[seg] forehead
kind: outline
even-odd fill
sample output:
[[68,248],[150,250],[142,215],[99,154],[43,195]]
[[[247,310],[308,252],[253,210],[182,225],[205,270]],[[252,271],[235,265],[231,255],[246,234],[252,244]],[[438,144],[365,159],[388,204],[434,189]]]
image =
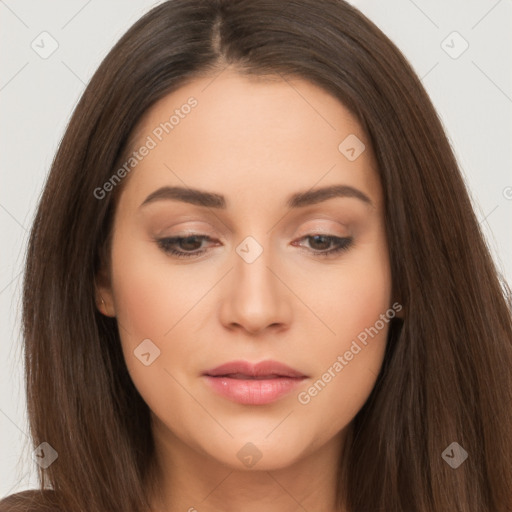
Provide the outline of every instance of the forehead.
[[373,152],[368,139],[357,120],[339,100],[321,88],[304,79],[248,77],[226,70],[216,76],[198,78],[166,96],[150,108],[140,121],[132,137],[131,150],[137,150],[145,145],[153,147],[137,164],[130,176],[127,192],[129,196],[149,194],[156,186],[172,184],[222,192],[229,196],[229,192],[243,189],[262,190],[267,189],[288,191],[338,183],[362,187],[379,202],[380,188]]

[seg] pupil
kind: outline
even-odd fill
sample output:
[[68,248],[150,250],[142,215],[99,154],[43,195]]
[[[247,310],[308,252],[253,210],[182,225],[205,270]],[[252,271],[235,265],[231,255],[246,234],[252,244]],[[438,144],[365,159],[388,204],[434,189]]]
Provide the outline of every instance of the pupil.
[[[317,244],[317,248],[321,249],[325,249],[329,247],[329,241],[327,237],[323,235],[315,235],[311,238],[313,238],[313,243],[316,244]],[[320,241],[320,246],[319,248],[317,243],[319,239],[324,239],[324,243],[322,244]]]
[[190,237],[184,238],[181,241],[181,245],[183,249],[188,250],[193,250],[198,248],[197,245],[199,243],[200,246],[200,241],[198,242],[198,237],[194,236]]

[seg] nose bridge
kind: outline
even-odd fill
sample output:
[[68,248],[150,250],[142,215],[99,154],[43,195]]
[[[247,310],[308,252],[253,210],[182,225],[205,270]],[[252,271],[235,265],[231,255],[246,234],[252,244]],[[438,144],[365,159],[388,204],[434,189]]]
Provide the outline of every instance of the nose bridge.
[[273,254],[268,237],[263,234],[257,237],[250,235],[244,238],[235,249],[232,278],[222,305],[222,319],[225,324],[237,324],[252,332],[259,331],[270,325],[288,323],[289,319],[289,308],[282,284],[273,273],[280,271],[274,268],[278,255]]
[[276,288],[277,284],[275,278],[270,271],[268,267],[272,268],[272,262],[275,258],[273,257],[269,242],[268,237],[259,236],[259,242],[254,236],[248,235],[236,248],[237,258],[235,258],[235,286],[238,290],[240,298],[245,301],[249,300],[253,302],[253,308],[257,305],[260,309],[264,305],[270,306],[270,301],[275,300]]

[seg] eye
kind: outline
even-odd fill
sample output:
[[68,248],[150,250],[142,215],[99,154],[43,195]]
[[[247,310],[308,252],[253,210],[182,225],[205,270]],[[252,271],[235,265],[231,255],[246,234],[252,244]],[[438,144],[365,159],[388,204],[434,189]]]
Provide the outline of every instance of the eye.
[[[343,251],[347,251],[353,244],[353,237],[339,237],[331,235],[319,234],[311,234],[301,238],[300,240],[308,240],[313,252],[315,256],[326,257],[338,254]],[[331,247],[333,243],[335,247]]]
[[[209,250],[206,248],[202,247],[203,242],[216,242],[212,238],[206,235],[195,234],[186,236],[155,239],[156,243],[165,253],[178,258],[187,258],[200,256]],[[347,251],[353,244],[353,237],[339,237],[331,235],[317,234],[303,236],[300,240],[308,240],[310,244],[310,251],[315,256],[326,257],[338,254],[343,251]],[[295,242],[293,245],[300,245]]]
[[[206,235],[189,235],[191,236],[179,237],[175,237],[156,239],[157,244],[165,253],[181,258],[197,257],[205,253],[208,249],[200,249],[203,241],[213,241],[213,239]],[[181,249],[175,249],[176,246],[181,247]]]

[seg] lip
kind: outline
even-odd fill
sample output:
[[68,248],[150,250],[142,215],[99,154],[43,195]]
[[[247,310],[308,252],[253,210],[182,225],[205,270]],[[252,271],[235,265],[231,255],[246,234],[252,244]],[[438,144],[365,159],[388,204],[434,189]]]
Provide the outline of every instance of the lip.
[[234,361],[226,363],[203,373],[206,382],[218,393],[231,400],[242,404],[253,405],[262,405],[274,402],[289,393],[308,377],[300,372],[282,363],[270,360],[266,360],[255,364],[244,361]]

